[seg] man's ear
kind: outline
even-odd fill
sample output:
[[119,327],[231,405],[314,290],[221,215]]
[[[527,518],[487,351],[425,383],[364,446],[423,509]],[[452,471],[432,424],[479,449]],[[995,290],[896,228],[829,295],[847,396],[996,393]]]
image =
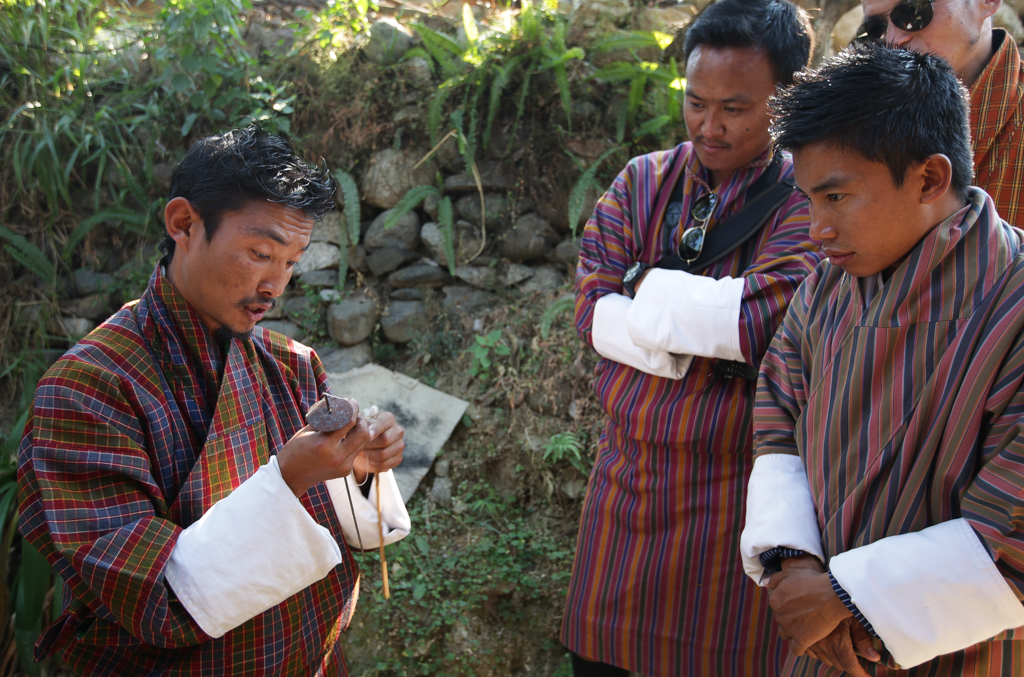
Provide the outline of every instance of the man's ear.
[[998,11],[1002,4],[1002,0],[977,0],[981,14],[984,19],[987,19],[992,16]]
[[187,251],[192,243],[196,242],[203,230],[203,223],[198,213],[188,200],[182,197],[176,197],[168,202],[165,208],[165,221],[167,233],[183,251]]
[[920,181],[921,199],[922,204],[933,204],[949,191],[952,178],[952,168],[950,160],[943,154],[933,154],[927,158],[918,167],[915,173]]

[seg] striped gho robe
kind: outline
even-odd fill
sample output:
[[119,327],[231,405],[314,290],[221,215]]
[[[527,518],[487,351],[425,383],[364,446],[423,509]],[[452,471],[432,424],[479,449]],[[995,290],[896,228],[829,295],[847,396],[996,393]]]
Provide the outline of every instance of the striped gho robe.
[[988,64],[970,90],[970,112],[971,134],[974,153],[975,183],[991,195],[1001,217],[1012,225],[1024,228],[1024,205],[1020,198],[1024,188],[1024,70],[1016,43],[1004,29],[993,29],[995,51]]
[[63,356],[42,378],[20,452],[19,493],[22,515],[19,531],[43,554],[64,580],[64,612],[37,643],[37,657],[56,652],[77,674],[122,677],[128,675],[346,675],[338,636],[348,626],[357,594],[357,573],[325,484],[314,485],[301,499],[301,507],[336,540],[342,560],[325,577],[218,638],[207,635],[167,584],[168,561],[180,533],[265,465],[304,424],[304,413],[327,388],[325,372],[314,352],[282,336],[257,327],[251,340],[231,339],[225,355],[189,305],[157,269],[142,299],[123,308]]
[[[755,410],[755,455],[742,548],[746,568],[755,581],[761,577],[759,553],[777,545],[817,554],[849,599],[848,606],[874,630],[883,661],[877,665],[861,660],[870,674],[990,677],[1024,673],[1024,475],[1024,234],[1000,220],[989,196],[971,188],[969,204],[934,228],[869,298],[855,278],[826,262],[801,287],[762,365]],[[821,676],[842,674],[815,660],[790,655],[783,674]]]
[[[714,375],[715,358],[661,354],[682,365],[669,377],[654,376],[609,358],[599,360],[595,387],[610,421],[601,435],[584,505],[562,630],[563,643],[580,655],[648,675],[776,675],[783,650],[769,617],[767,597],[742,576],[738,547],[747,478],[751,462],[753,381]],[[683,315],[692,301],[693,326],[733,337],[732,359],[758,364],[795,290],[818,261],[817,248],[809,241],[807,204],[795,192],[751,239],[697,276],[675,271],[651,271],[633,302],[647,294],[651,303],[680,301]],[[681,221],[669,224],[673,249],[678,246],[694,200],[709,191],[708,174],[688,141],[673,149],[633,158],[601,199],[584,232],[577,272],[576,322],[582,338],[593,346],[595,309],[601,299],[627,302],[620,278],[634,261],[654,263],[669,254],[662,236],[664,204],[656,210],[659,187],[682,180],[684,201]],[[746,190],[764,171],[770,159],[768,153],[736,172],[716,189],[720,199],[710,228],[743,207]],[[702,322],[701,300],[681,287],[663,293],[658,284],[674,285],[681,275],[692,290],[728,284],[734,306],[719,310],[720,323]],[[783,160],[781,178],[792,176],[791,160]],[[655,320],[672,315],[654,312]],[[669,275],[659,283],[654,273]]]

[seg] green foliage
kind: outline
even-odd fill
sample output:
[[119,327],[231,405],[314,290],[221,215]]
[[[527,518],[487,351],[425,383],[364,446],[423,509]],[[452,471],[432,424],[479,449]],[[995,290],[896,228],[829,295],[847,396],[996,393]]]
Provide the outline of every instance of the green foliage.
[[5,240],[10,244],[4,244],[4,249],[14,258],[26,268],[41,278],[44,282],[53,283],[56,277],[56,269],[43,252],[34,244],[28,241],[25,237],[14,232],[0,224],[0,239]]
[[564,432],[553,435],[548,443],[544,445],[544,449],[543,458],[546,462],[554,464],[564,460],[582,460],[582,454],[583,448],[582,444],[573,432],[569,431]]
[[423,185],[412,188],[406,194],[391,210],[384,224],[385,229],[391,228],[404,216],[419,206],[426,198],[431,196],[440,198],[438,218],[444,239],[444,245],[448,268],[451,275],[455,276],[456,260],[454,241],[454,225],[452,204],[450,198],[442,195],[441,191],[432,186]]
[[316,43],[323,49],[339,46],[345,36],[360,33],[369,27],[368,13],[379,9],[378,3],[371,0],[327,0],[324,7],[317,12],[313,12],[301,6],[296,7],[294,11],[296,34],[299,51],[308,43]]
[[474,378],[481,377],[485,379],[489,377],[492,364],[492,355],[505,356],[511,354],[508,346],[500,343],[501,339],[501,330],[493,330],[485,336],[481,335],[475,336],[473,344],[466,350],[471,356],[471,363],[469,371],[470,376]]
[[[473,165],[478,141],[485,148],[489,145],[494,121],[509,85],[519,80],[514,126],[521,119],[531,82],[538,82],[533,76],[548,71],[552,72],[568,128],[572,125],[571,105],[572,97],[567,68],[569,62],[584,58],[584,51],[578,47],[569,48],[566,44],[567,19],[557,11],[557,3],[547,2],[540,8],[527,0],[523,2],[519,13],[509,31],[478,27],[468,4],[463,5],[463,25],[466,36],[465,43],[418,23],[411,26],[423,39],[423,50],[411,51],[409,56],[429,56],[435,69],[445,78],[436,91],[428,107],[428,129],[432,142],[436,143],[444,120],[444,111],[455,94],[461,94],[456,108],[449,115],[451,122],[460,132],[460,146],[468,173]],[[484,120],[483,129],[479,124],[480,119]]]
[[552,324],[559,315],[565,312],[574,310],[575,306],[575,298],[572,296],[565,296],[554,301],[543,313],[539,325],[539,330],[542,340],[546,341],[549,337]]
[[594,189],[600,192],[604,189],[596,179],[597,173],[604,161],[623,148],[617,145],[605,152],[588,167],[574,185],[570,192],[567,205],[568,209],[568,220],[574,239],[576,235],[576,230],[582,213],[588,190]]
[[348,268],[348,251],[350,246],[356,246],[359,242],[361,231],[361,212],[358,188],[354,178],[346,171],[338,168],[333,174],[339,185],[343,198],[346,220],[339,225],[339,242],[340,256],[337,289],[343,290],[347,276]]

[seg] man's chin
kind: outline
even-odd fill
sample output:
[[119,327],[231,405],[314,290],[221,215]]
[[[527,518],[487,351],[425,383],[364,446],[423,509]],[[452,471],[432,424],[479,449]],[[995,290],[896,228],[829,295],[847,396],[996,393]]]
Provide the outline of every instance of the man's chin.
[[225,326],[222,326],[213,332],[213,336],[218,340],[224,342],[234,339],[241,341],[246,341],[251,340],[253,333],[255,327],[243,331]]

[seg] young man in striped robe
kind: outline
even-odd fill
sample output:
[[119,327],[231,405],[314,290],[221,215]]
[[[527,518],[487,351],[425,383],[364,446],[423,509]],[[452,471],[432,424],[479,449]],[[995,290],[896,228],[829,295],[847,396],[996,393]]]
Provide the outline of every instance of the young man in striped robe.
[[[327,377],[315,352],[256,324],[284,290],[310,239],[315,219],[333,207],[334,182],[327,171],[306,165],[283,138],[253,126],[197,141],[174,172],[166,216],[165,254],[141,298],[126,305],[62,357],[41,379],[19,454],[20,531],[28,548],[37,549],[64,580],[62,613],[35,645],[37,659],[56,653],[79,675],[100,677],[214,675],[321,677],[347,674],[338,640],[353,613],[360,583],[348,543],[378,544],[377,522],[353,535],[354,512],[344,486],[351,474],[387,489],[404,450],[404,432],[389,412],[368,423],[362,416],[330,434],[305,427],[305,414],[328,389]],[[396,505],[384,540],[396,540],[409,532],[408,514]],[[354,501],[370,505],[355,488]]]
[[967,95],[949,66],[936,56],[864,43],[840,54],[774,99],[776,142],[793,151],[797,184],[811,203],[811,233],[829,258],[801,285],[762,365],[755,409],[755,454],[742,547],[746,572],[771,590],[770,602],[783,637],[792,639],[785,675],[873,675],[986,676],[1024,674],[1024,307],[1024,234],[1001,220],[990,196],[969,184],[972,178]]
[[723,0],[710,7],[690,28],[686,41],[685,119],[691,142],[631,160],[601,200],[585,229],[578,266],[576,321],[582,337],[600,354],[595,387],[610,421],[600,439],[584,505],[562,632],[577,675],[715,675],[768,677],[777,674],[783,649],[770,621],[766,595],[744,579],[738,551],[747,476],[751,466],[751,417],[757,367],[794,291],[820,259],[808,237],[807,203],[787,185],[746,240],[695,273],[652,267],[707,226],[711,237],[768,185],[791,178],[791,160],[780,156],[773,162],[766,103],[769,96],[808,63],[812,36],[805,13],[784,0]]

